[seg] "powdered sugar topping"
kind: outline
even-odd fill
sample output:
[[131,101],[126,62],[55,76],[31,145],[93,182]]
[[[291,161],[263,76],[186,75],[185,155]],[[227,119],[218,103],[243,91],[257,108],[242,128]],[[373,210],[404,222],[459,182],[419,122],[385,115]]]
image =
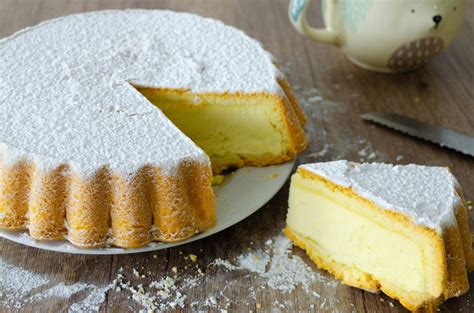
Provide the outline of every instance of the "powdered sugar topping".
[[46,22],[0,41],[0,53],[2,57],[0,64],[0,139],[2,154],[8,164],[25,157],[33,159],[42,167],[54,167],[63,163],[71,164],[76,172],[89,175],[105,164],[121,173],[130,173],[144,165],[155,165],[167,169],[177,165],[181,159],[192,158],[208,162],[205,154],[167,120],[165,116],[134,89],[131,85],[187,89],[193,92],[279,92],[277,78],[279,73],[270,54],[263,49],[258,42],[248,37],[242,32],[217,21],[188,14],[163,11],[128,10],[124,11],[103,11],[74,15]]
[[[310,301],[311,306],[332,307],[338,301],[336,295],[338,283],[335,279],[325,273],[316,271],[300,257],[292,252],[293,245],[290,240],[280,234],[266,241],[260,248],[245,249],[245,253],[230,259],[216,259],[207,263],[203,262],[206,258],[188,256],[180,254],[180,267],[172,267],[168,275],[156,273],[148,267],[128,267],[118,269],[116,276],[104,284],[97,285],[91,282],[83,281],[70,284],[46,275],[38,274],[0,260],[0,310],[26,309],[46,303],[67,303],[67,312],[98,312],[106,306],[113,311],[119,300],[124,298],[131,310],[139,312],[159,312],[180,309],[202,312],[212,310],[225,312],[232,306],[243,308],[255,302],[257,308],[263,304],[256,302],[264,296],[275,297],[277,294],[280,301],[268,302],[265,308],[274,312],[296,311],[302,308],[300,302]],[[235,290],[242,289],[247,291],[248,303],[235,303]],[[196,291],[206,285],[206,295]],[[224,280],[225,288],[221,287]]]
[[408,165],[394,165],[379,163],[368,163],[360,164],[342,160],[338,161],[302,165],[302,167],[338,184],[351,188],[358,193],[385,208],[409,215],[415,223],[423,225],[441,232],[444,224],[449,224],[455,221],[454,210],[462,201],[457,191],[458,183],[456,179],[446,167],[432,167],[412,164]]

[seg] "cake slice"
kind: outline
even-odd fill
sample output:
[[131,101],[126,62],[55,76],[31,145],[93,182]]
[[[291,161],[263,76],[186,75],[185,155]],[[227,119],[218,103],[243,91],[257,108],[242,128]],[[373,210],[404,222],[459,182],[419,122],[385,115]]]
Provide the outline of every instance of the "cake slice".
[[374,292],[381,291],[398,300],[411,311],[435,311],[439,304],[449,298],[461,295],[469,289],[468,275],[474,268],[474,256],[471,245],[472,241],[468,226],[468,215],[459,184],[448,168],[415,165],[361,164],[343,161],[302,165],[292,177],[287,220],[286,235],[294,241],[296,245],[304,249],[317,266],[328,271],[345,284]]

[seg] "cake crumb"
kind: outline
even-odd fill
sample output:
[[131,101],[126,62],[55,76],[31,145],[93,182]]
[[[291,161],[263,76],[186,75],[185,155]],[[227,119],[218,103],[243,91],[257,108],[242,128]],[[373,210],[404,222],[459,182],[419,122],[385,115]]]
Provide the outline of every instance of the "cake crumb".
[[257,309],[261,309],[262,307],[261,303],[256,303],[256,307]]
[[196,255],[192,254],[190,254],[189,257],[192,262],[196,262],[198,258]]
[[325,307],[327,300],[328,299],[324,299],[319,308],[321,309]]
[[472,210],[473,207],[472,202],[471,200],[467,200],[466,203],[467,208],[468,210]]
[[203,277],[204,275],[205,277],[205,275],[199,267],[198,270],[198,274]]
[[217,300],[216,297],[211,295],[210,297],[209,295],[208,301],[210,304],[215,305],[217,304]]
[[225,180],[225,176],[223,175],[215,175],[214,177],[213,175],[212,181],[212,185],[219,185],[223,184],[224,180]]
[[279,175],[278,173],[274,173],[270,175],[265,179],[270,180],[274,179],[280,176]]

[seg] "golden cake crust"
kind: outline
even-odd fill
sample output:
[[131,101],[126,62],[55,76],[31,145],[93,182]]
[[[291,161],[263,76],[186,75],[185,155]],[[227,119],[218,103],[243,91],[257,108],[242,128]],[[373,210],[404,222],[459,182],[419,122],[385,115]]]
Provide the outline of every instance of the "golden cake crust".
[[33,238],[39,240],[56,240],[67,239],[76,246],[87,248],[96,247],[112,244],[119,247],[130,248],[139,247],[154,241],[172,242],[186,239],[213,226],[216,221],[214,196],[211,186],[212,175],[210,165],[191,160],[182,162],[175,176],[166,175],[158,168],[147,166],[141,168],[130,180],[115,174],[105,168],[99,171],[92,177],[86,180],[69,171],[65,164],[48,173],[41,173],[31,163],[20,163],[8,168],[2,168],[0,207],[0,228],[11,230],[28,229]]

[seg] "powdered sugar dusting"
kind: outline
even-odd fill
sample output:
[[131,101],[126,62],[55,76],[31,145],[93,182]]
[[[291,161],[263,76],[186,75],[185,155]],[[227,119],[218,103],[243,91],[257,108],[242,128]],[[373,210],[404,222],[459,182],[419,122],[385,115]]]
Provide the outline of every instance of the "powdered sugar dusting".
[[116,280],[104,287],[98,287],[92,284],[78,283],[68,285],[63,282],[55,284],[46,276],[33,273],[0,260],[0,307],[12,309],[18,309],[22,308],[26,305],[56,298],[69,298],[73,295],[83,292],[87,292],[87,296],[82,300],[71,305],[68,312],[97,312],[105,299],[106,293],[116,285]]
[[[189,263],[183,268],[171,268],[172,275],[156,276],[151,272],[140,268],[119,269],[117,276],[109,283],[101,286],[85,282],[69,284],[27,271],[16,266],[0,261],[0,292],[0,308],[15,309],[31,304],[63,298],[71,301],[68,312],[96,312],[103,308],[107,298],[109,306],[113,305],[116,294],[126,295],[128,306],[135,311],[146,312],[158,312],[176,309],[189,309],[193,311],[207,311],[214,309],[225,313],[233,303],[235,289],[244,287],[248,292],[249,300],[256,301],[257,307],[261,306],[257,301],[262,295],[271,292],[287,294],[300,290],[299,298],[305,297],[318,306],[323,302],[330,305],[336,301],[335,293],[338,285],[337,281],[314,270],[301,258],[293,253],[291,241],[282,235],[278,235],[266,241],[263,248],[250,250],[232,259],[215,259],[202,267],[190,258],[182,257]],[[275,312],[294,309],[297,304],[287,300],[273,303]],[[192,291],[206,284],[207,295],[204,299],[201,293]],[[20,277],[9,282],[4,279],[8,276]],[[242,283],[247,281],[249,285],[243,286]],[[324,288],[316,289],[316,284]],[[4,299],[17,299],[9,302]],[[212,270],[214,275],[208,275]],[[22,280],[29,283],[24,284]]]
[[[272,245],[271,256],[271,260],[269,260],[269,269],[261,274],[268,279],[268,287],[285,292],[291,292],[300,284],[309,294],[311,283],[316,280],[321,281],[324,279],[319,276],[298,256],[291,253],[292,245],[291,241],[287,237],[282,236],[276,237]],[[247,269],[251,269],[253,267],[247,265]]]
[[7,307],[18,309],[22,308],[22,300],[26,297],[35,289],[40,287],[48,283],[48,279],[42,275],[32,273],[4,262],[5,261],[0,260],[0,303]]
[[94,287],[93,285],[78,283],[70,285],[66,285],[66,284],[62,282],[40,293],[36,294],[29,299],[28,298],[28,302],[34,302],[39,301],[53,297],[68,298],[77,293],[87,289],[93,289]]
[[165,170],[175,168],[181,160],[190,158],[208,162],[207,156],[167,120],[165,116],[134,89],[132,85],[186,89],[196,93],[207,92],[281,92],[277,79],[281,74],[273,63],[273,57],[263,49],[258,42],[246,36],[243,32],[214,20],[202,18],[194,15],[167,11],[128,10],[124,11],[102,11],[68,16],[43,23],[0,41],[0,80],[1,100],[0,113],[1,155],[6,163],[12,163],[24,158],[32,159],[41,167],[46,169],[69,163],[78,174],[90,175],[103,165],[122,173],[132,173],[144,165],[156,165]]
[[113,288],[117,283],[113,282],[107,286],[101,287],[93,287],[91,291],[84,300],[72,304],[67,312],[73,313],[92,312],[98,312],[102,303],[105,301],[107,292]]
[[240,268],[245,269],[249,271],[258,273],[262,274],[265,273],[268,262],[269,263],[270,259],[269,255],[261,251],[257,252],[256,252],[243,255],[238,258],[239,269]]
[[394,165],[379,163],[368,163],[360,164],[342,160],[338,161],[309,164],[301,166],[338,184],[351,188],[363,196],[373,201],[382,207],[409,215],[415,223],[423,225],[441,232],[445,224],[450,224],[455,220],[454,211],[462,201],[456,190],[458,183],[447,167],[432,167],[412,164],[408,165]]
[[263,250],[257,250],[241,256],[238,259],[238,268],[259,274],[261,278],[265,279],[267,286],[273,289],[288,293],[300,286],[309,294],[313,295],[311,288],[312,283],[316,281],[329,283],[328,286],[332,283],[330,281],[313,270],[298,256],[292,254],[292,250],[293,244],[286,236],[277,236],[268,243],[269,249]]

